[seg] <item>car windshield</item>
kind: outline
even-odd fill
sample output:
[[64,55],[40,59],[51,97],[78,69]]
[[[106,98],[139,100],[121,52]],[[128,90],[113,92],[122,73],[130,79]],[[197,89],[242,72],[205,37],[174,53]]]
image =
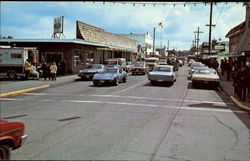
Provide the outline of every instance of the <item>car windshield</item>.
[[106,73],[116,73],[117,71],[117,69],[113,68],[109,68],[111,69],[107,69],[103,72]]
[[208,74],[212,73],[211,70],[206,69],[208,70],[200,69],[199,71],[199,69],[195,71],[195,73],[200,74]]
[[86,68],[88,69],[92,68],[96,68],[99,69],[103,67],[100,65],[93,64],[91,65],[90,65]]
[[169,67],[156,67],[155,66],[154,71],[160,71],[167,72],[171,72],[171,68]]

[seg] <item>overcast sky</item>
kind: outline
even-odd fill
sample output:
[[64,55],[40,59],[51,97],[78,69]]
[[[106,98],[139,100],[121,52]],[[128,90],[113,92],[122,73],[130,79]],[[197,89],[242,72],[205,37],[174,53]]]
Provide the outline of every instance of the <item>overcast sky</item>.
[[[64,34],[67,39],[72,39],[76,37],[76,20],[104,29],[105,31],[117,34],[126,34],[131,33],[144,34],[149,32],[152,38],[153,36],[153,28],[156,27],[156,46],[159,46],[162,38],[162,44],[166,46],[169,39],[170,49],[175,48],[178,50],[189,50],[195,37],[194,31],[197,31],[198,26],[203,33],[200,34],[200,42],[208,41],[209,29],[205,24],[209,24],[210,5],[202,3],[194,4],[194,2],[187,2],[184,8],[184,4],[180,2],[175,2],[176,4],[174,8],[174,2],[165,2],[165,5],[157,5],[150,4],[146,1],[145,6],[137,4],[133,5],[131,2],[127,4],[106,2],[100,1],[101,2],[81,1],[72,2],[62,1],[46,2],[38,1],[5,2],[1,1],[1,36],[13,36],[14,38],[43,39],[50,39],[52,35],[54,18],[57,17],[64,16]],[[220,38],[224,41],[229,41],[225,36],[229,30],[245,20],[245,7],[242,3],[230,2],[226,3],[222,2],[213,6],[213,24],[216,24],[216,28],[212,28],[212,38]],[[163,23],[162,33],[161,28],[157,26],[159,22]]]

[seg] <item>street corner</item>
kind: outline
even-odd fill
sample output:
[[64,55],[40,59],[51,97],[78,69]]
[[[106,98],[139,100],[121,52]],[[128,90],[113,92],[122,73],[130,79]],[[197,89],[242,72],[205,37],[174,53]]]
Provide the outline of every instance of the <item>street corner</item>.
[[232,96],[230,96],[230,98],[233,102],[233,103],[239,107],[240,108],[249,112],[250,112],[250,107],[248,107],[244,105],[234,97]]
[[50,85],[41,85],[43,86],[39,86],[31,88],[20,90],[6,93],[0,94],[0,98],[3,97],[12,96],[28,92],[32,91],[46,88],[50,87]]

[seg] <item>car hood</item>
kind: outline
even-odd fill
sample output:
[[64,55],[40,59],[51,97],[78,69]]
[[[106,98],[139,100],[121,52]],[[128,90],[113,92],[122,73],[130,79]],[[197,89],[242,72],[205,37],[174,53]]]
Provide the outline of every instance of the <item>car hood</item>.
[[148,74],[150,75],[165,75],[169,76],[173,74],[172,72],[163,72],[153,71]]
[[92,68],[94,69],[88,69],[80,70],[81,73],[88,73],[101,72],[103,70],[101,69],[96,69]]
[[113,79],[114,76],[116,76],[116,73],[98,73],[94,75],[93,79]]

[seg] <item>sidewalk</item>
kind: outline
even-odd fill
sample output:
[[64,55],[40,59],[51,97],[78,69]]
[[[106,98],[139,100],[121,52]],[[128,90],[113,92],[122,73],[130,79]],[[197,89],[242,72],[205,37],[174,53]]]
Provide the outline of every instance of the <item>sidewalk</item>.
[[34,90],[42,88],[45,88],[53,86],[61,85],[67,83],[74,82],[75,80],[80,78],[76,75],[66,75],[68,76],[63,76],[57,77],[57,80],[55,81],[44,80],[42,77],[40,80],[31,80],[27,81],[23,80],[11,81],[0,81],[0,87],[1,85],[0,92],[0,97],[7,93],[13,93],[18,92],[17,94],[23,93],[27,91],[25,90]]
[[[231,99],[239,108],[244,108],[242,109],[248,110],[250,111],[250,96],[246,96],[246,100],[245,102],[240,100],[239,97],[234,94],[234,90],[232,77],[229,82],[228,80],[227,82],[226,76],[226,72],[223,77],[220,73],[221,84],[220,85],[220,89],[226,93]],[[246,109],[245,108],[246,106]]]

